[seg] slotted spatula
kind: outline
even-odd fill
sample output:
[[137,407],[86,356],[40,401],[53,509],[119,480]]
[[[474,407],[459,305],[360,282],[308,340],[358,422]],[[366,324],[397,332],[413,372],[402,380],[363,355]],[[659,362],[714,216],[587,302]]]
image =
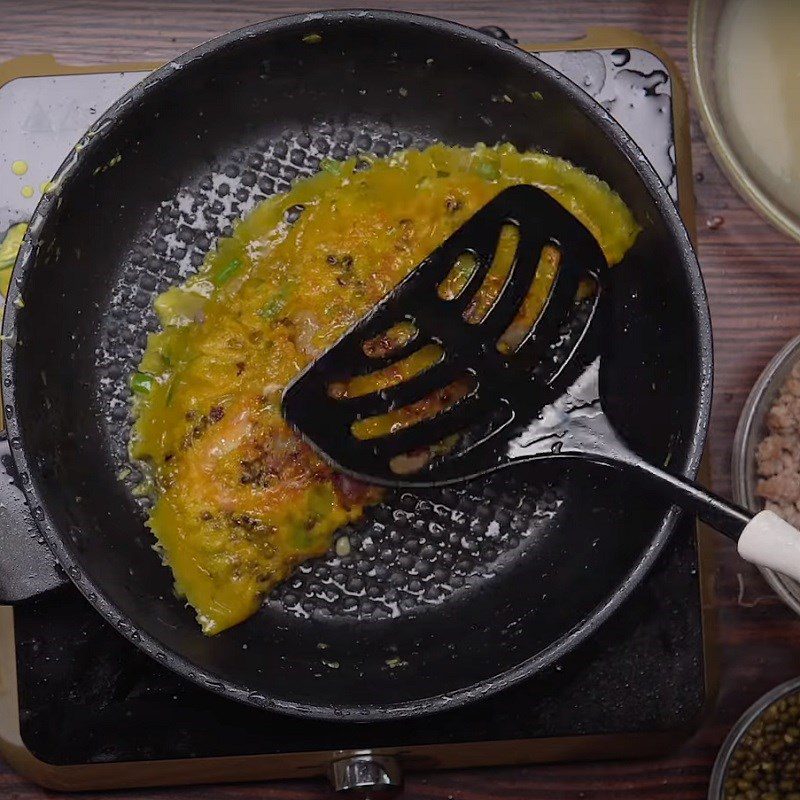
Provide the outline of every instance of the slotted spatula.
[[[389,486],[434,486],[466,480],[528,460],[579,458],[624,470],[671,501],[691,511],[736,542],[743,558],[800,579],[800,533],[769,510],[753,515],[694,484],[643,460],[622,441],[602,409],[599,388],[598,333],[603,323],[608,266],[600,246],[586,228],[545,191],[525,184],[504,189],[423,261],[339,341],[318,358],[285,389],[282,402],[283,416],[335,468],[366,482]],[[546,246],[558,252],[558,269],[540,313],[522,340],[504,353],[498,345],[525,301]],[[493,262],[504,226],[516,227],[517,245],[511,267],[480,320],[469,315]],[[476,265],[452,298],[439,290],[465,253]],[[436,356],[422,371],[396,369],[412,353],[435,344]],[[382,370],[383,379],[378,391],[342,392],[353,378]],[[371,438],[358,438],[359,421],[376,418]],[[594,286],[589,297],[579,303],[575,299],[583,280]],[[394,347],[391,331],[405,330]]]

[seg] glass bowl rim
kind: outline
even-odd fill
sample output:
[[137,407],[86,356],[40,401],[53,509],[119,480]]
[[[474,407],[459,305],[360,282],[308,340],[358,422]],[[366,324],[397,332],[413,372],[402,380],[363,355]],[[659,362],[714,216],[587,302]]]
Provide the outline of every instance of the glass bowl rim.
[[795,216],[779,206],[765,190],[761,188],[757,181],[742,163],[725,134],[724,127],[713,99],[712,76],[701,72],[699,53],[701,46],[701,36],[705,32],[701,14],[708,0],[692,0],[689,12],[688,45],[690,79],[692,91],[698,110],[701,125],[707,142],[718,164],[730,182],[742,197],[769,222],[786,234],[800,241],[800,216]]

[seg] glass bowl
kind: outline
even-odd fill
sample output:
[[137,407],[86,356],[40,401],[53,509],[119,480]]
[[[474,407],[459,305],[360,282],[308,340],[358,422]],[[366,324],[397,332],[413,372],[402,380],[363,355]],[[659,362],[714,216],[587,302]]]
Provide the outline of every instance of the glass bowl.
[[745,711],[728,734],[719,751],[713,767],[709,785],[708,800],[722,800],[724,791],[724,784],[731,757],[742,738],[760,715],[775,702],[800,690],[800,678],[794,678],[776,687],[761,697]]
[[[795,363],[800,359],[800,335],[786,344],[773,358],[765,368],[754,385],[744,405],[736,430],[733,444],[731,470],[733,495],[736,502],[754,512],[762,510],[764,503],[754,494],[757,481],[755,451],[765,432],[765,417]],[[788,606],[800,615],[800,583],[771,570],[759,567],[767,582]]]
[[747,165],[730,134],[730,126],[726,125],[720,106],[715,79],[715,50],[721,15],[727,0],[692,0],[689,15],[689,39],[690,77],[693,96],[699,112],[700,122],[708,144],[718,164],[731,183],[752,207],[777,228],[800,241],[800,217],[782,205],[780,199],[771,194]]

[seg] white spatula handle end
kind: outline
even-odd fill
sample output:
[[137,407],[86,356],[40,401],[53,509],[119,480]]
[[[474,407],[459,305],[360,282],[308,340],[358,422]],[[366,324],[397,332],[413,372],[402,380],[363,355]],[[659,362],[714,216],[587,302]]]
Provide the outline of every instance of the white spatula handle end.
[[755,515],[745,527],[738,541],[738,552],[742,558],[761,567],[765,567],[800,581],[800,531],[771,511],[765,510]]

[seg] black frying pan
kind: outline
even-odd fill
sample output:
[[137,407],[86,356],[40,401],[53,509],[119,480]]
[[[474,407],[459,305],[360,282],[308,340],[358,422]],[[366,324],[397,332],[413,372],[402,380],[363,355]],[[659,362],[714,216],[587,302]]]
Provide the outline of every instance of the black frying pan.
[[56,190],[42,199],[17,262],[4,321],[3,382],[11,456],[39,531],[9,485],[1,582],[6,599],[18,601],[60,583],[48,550],[35,544],[38,530],[73,581],[100,613],[136,644],[177,673],[235,699],[290,713],[369,720],[434,712],[497,691],[545,668],[594,632],[643,579],[675,527],[677,512],[644,493],[631,493],[618,475],[587,464],[555,470],[528,466],[455,489],[429,489],[392,495],[350,531],[354,553],[342,559],[332,554],[300,568],[246,623],[213,638],[204,637],[154,553],[142,503],[132,492],[137,475],[123,476],[130,419],[127,384],[154,322],[152,296],[194,267],[236,216],[318,166],[320,156],[340,157],[364,149],[380,153],[436,141],[464,144],[510,140],[520,148],[544,148],[603,178],[623,196],[644,228],[633,250],[614,272],[612,346],[603,366],[609,384],[625,390],[606,399],[607,412],[641,454],[686,476],[696,473],[709,415],[712,357],[708,308],[698,265],[676,210],[654,171],[622,130],[582,91],[540,61],[505,42],[454,24],[407,14],[345,11],[282,19],[228,34],[177,59],[150,76],[108,111],[61,167]]

